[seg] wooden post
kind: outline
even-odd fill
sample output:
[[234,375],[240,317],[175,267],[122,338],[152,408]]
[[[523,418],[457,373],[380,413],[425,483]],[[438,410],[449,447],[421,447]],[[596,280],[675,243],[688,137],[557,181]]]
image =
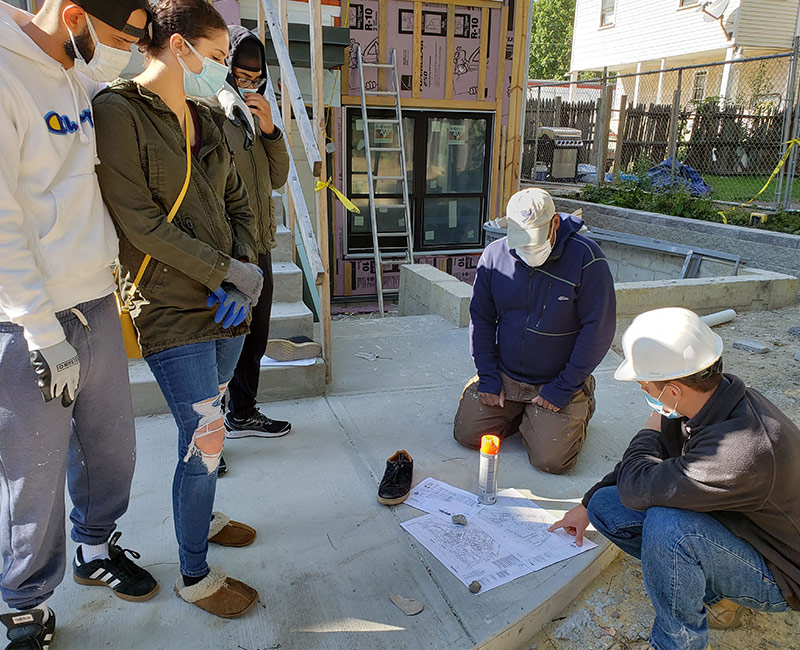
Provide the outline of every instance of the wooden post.
[[452,100],[453,96],[454,70],[454,59],[455,47],[454,38],[455,16],[455,5],[449,5],[447,9],[446,42],[446,56],[444,64],[445,70],[445,100]]
[[487,60],[488,53],[489,19],[489,10],[485,6],[481,11],[481,35],[479,57],[479,67],[478,90],[478,94],[476,98],[480,101],[484,101],[487,95],[486,84]]
[[678,70],[678,82],[677,87],[673,94],[673,103],[671,111],[670,126],[670,139],[668,147],[669,157],[671,158],[670,181],[670,190],[672,189],[674,181],[676,166],[677,145],[678,135],[678,122],[680,113],[681,97],[682,75],[683,70]]
[[[384,64],[389,62],[388,34],[388,0],[379,0],[378,5],[378,62]],[[391,82],[387,85],[386,80],[388,77],[386,69],[376,68],[377,76],[378,90],[384,91],[391,86]]]
[[625,124],[627,115],[627,95],[622,95],[621,97],[619,117],[618,120],[617,135],[615,147],[613,169],[613,174],[612,178],[614,183],[619,182],[619,177],[624,137]]
[[513,40],[514,38],[511,89],[509,104],[508,145],[506,155],[506,172],[504,201],[508,200],[512,194],[518,190],[519,182],[519,176],[523,131],[522,113],[524,98],[523,86],[527,77],[527,69],[528,59],[525,51],[528,26],[526,17],[530,2],[517,1],[515,8]]
[[554,104],[554,118],[553,127],[560,127],[561,115],[561,105],[562,101],[560,96],[556,96]]
[[493,219],[499,217],[503,209],[502,203],[503,189],[499,182],[500,168],[504,164],[503,159],[500,155],[500,145],[502,136],[501,129],[503,101],[502,94],[503,83],[505,74],[505,34],[508,18],[508,6],[504,5],[501,10],[500,33],[497,46],[498,50],[497,59],[498,63],[495,100],[494,129],[492,167],[492,181],[490,191],[496,193],[491,199],[490,217]]
[[613,108],[612,101],[614,90],[611,86],[606,86],[606,91],[605,96],[606,108],[604,112],[603,143],[602,156],[602,170],[603,180],[605,183],[605,169],[609,154],[609,139],[611,116]]
[[412,98],[419,98],[421,94],[421,80],[422,48],[421,44],[422,34],[422,4],[421,0],[415,0],[414,5],[413,50],[412,93]]
[[[506,137],[507,133],[507,126],[503,125],[501,128],[501,138],[500,157],[501,161],[505,159],[507,139]],[[501,164],[499,172],[499,180],[498,184],[501,188],[504,187],[504,183],[506,170],[504,164]],[[504,194],[501,193],[501,204],[500,204],[498,216],[501,216],[506,203],[504,199]]]
[[[312,88],[312,101],[314,129],[319,149],[322,153],[321,161],[320,178],[327,179],[325,147],[326,136],[325,131],[326,124],[324,100],[323,56],[321,6],[319,2],[309,1],[309,23]],[[330,383],[332,370],[330,302],[330,268],[328,198],[327,189],[316,192],[316,208],[318,219],[318,239],[324,271],[321,284],[318,285],[322,307],[320,317],[323,336],[323,357],[326,362],[326,383]]]

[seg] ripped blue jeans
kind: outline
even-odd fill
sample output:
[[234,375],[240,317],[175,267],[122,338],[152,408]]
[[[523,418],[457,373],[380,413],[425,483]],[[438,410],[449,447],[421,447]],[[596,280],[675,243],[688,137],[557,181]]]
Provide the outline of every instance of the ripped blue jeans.
[[218,466],[225,434],[221,398],[232,376],[242,348],[244,336],[178,346],[144,357],[163,392],[178,427],[178,460],[173,482],[173,518],[179,553],[180,570],[183,575],[194,577],[204,576],[209,570],[207,562],[208,536],[214,501]]

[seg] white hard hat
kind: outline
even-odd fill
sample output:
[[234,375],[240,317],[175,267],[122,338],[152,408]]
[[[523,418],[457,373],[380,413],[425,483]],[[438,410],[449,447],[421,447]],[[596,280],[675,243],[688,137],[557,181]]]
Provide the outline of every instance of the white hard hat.
[[508,233],[508,247],[514,249],[522,247],[539,246],[546,243],[549,230],[550,223],[556,213],[553,201],[549,193],[539,188],[527,188],[515,193],[509,200],[506,210]]
[[684,308],[671,307],[652,310],[638,315],[623,335],[622,342],[624,360],[615,371],[614,378],[623,381],[661,381],[686,377],[708,368],[721,357],[723,350],[723,340],[707,326],[698,315]]

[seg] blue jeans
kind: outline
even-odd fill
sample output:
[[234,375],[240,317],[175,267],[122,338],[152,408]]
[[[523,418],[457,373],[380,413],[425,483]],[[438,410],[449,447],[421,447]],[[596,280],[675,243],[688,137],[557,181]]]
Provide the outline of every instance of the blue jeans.
[[788,606],[761,554],[748,543],[732,533],[711,515],[687,510],[653,506],[645,511],[628,509],[621,504],[616,486],[601,488],[592,497],[588,506],[588,517],[595,528],[622,550],[641,560],[644,583],[656,613],[649,643],[657,650],[705,650],[708,644],[708,634],[706,604],[714,604],[725,598],[757,610],[772,612],[786,611]]
[[225,434],[221,398],[234,371],[245,338],[241,336],[233,339],[222,339],[180,346],[149,355],[145,358],[161,389],[177,424],[179,433],[178,460],[173,482],[173,511],[175,531],[179,549],[180,572],[185,576],[200,577],[208,573],[207,557],[209,528],[212,516],[219,460],[223,448],[220,441],[218,453],[209,453],[209,449],[214,446],[210,441],[202,442],[204,437],[213,435],[215,439]]

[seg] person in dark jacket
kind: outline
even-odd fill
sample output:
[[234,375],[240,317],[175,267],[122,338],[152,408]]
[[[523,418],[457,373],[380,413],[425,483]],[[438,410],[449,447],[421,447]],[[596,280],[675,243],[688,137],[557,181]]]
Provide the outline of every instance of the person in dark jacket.
[[549,529],[562,528],[574,536],[579,547],[589,523],[623,550],[641,560],[643,579],[656,613],[649,644],[657,650],[705,650],[708,642],[708,627],[729,628],[739,623],[744,607],[773,612],[800,609],[800,429],[772,403],[736,376],[722,373],[722,341],[695,313],[681,308],[663,308],[638,315],[623,337],[624,360],[614,378],[638,382],[654,411],[613,470],[588,491],[580,503]]
[[615,296],[612,276],[602,251],[594,242],[578,233],[584,222],[575,216],[557,213],[549,193],[537,188],[527,188],[512,196],[507,207],[508,236],[487,246],[478,264],[471,304],[470,342],[477,373],[465,386],[454,422],[454,436],[460,444],[477,450],[482,434],[493,433],[503,438],[520,432],[532,466],[550,473],[563,473],[576,464],[595,405],[593,371],[610,347],[615,329]]
[[273,123],[270,105],[263,95],[267,77],[264,47],[260,40],[243,26],[229,26],[231,47],[227,60],[229,70],[228,81],[232,87],[237,88],[252,113],[255,124],[255,141],[246,149],[242,129],[229,121],[225,123],[225,132],[239,172],[246,187],[256,219],[258,265],[263,273],[264,282],[257,304],[253,309],[250,332],[246,337],[233,377],[228,386],[229,401],[225,424],[228,438],[255,436],[262,437],[279,437],[291,432],[290,422],[270,419],[256,408],[256,401],[260,371],[260,363],[267,346],[273,294],[273,280],[271,251],[276,245],[276,220],[272,191],[284,185],[288,176],[289,160],[283,134]]

